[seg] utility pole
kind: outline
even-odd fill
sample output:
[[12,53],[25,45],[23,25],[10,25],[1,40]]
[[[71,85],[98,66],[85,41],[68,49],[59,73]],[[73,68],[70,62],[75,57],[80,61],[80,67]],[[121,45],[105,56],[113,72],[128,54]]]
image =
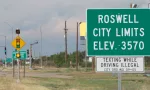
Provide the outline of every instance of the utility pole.
[[42,24],[40,27],[41,39],[41,52],[40,54],[41,58],[40,56],[41,60],[41,69],[43,65],[43,64],[42,60],[43,62],[42,57],[42,30],[41,26],[42,28]]
[[78,29],[79,23],[77,21],[77,27],[76,40],[76,69],[78,72]]
[[67,59],[67,30],[68,30],[66,26],[66,22],[68,21],[65,21],[65,29],[64,27],[65,35],[65,58],[66,64],[68,60]]

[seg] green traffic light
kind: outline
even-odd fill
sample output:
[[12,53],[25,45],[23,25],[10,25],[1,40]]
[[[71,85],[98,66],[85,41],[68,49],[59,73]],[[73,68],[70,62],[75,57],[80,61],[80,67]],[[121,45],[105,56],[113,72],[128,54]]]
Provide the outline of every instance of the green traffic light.
[[16,45],[16,48],[20,48],[20,45]]

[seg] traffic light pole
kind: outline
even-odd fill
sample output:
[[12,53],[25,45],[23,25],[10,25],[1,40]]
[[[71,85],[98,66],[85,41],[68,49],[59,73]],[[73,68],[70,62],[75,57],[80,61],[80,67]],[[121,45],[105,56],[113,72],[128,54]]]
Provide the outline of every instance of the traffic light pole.
[[[18,66],[18,76],[17,83],[21,82],[20,81],[20,59],[19,61],[20,57],[20,52],[21,51],[17,50],[17,54],[16,54]],[[16,39],[16,48],[20,48],[20,39],[18,39],[20,38]],[[16,29],[16,33],[19,37],[20,31],[20,29]]]
[[38,40],[37,42],[35,42],[31,44],[30,45],[30,64],[29,69],[32,69],[32,45],[38,44]]
[[30,65],[29,69],[32,69],[32,44],[30,44]]
[[[14,59],[12,57],[12,61],[13,69],[13,79],[15,76],[15,68]],[[16,48],[15,51],[17,51]]]
[[[13,78],[14,76],[14,69],[15,71],[14,66],[14,59],[12,57],[12,66],[13,70],[12,74],[13,72]],[[13,48],[12,51],[13,53]]]
[[3,36],[5,39],[5,47],[4,45],[5,53],[5,59],[4,63],[5,62],[4,66],[6,69],[7,63],[6,65],[7,61],[6,63],[7,56],[6,45],[6,36],[5,35],[0,35],[1,36]]
[[[7,57],[7,51],[5,51],[5,67],[7,67],[7,61],[6,63]],[[5,38],[5,50],[7,50],[6,47],[6,35]]]
[[19,84],[20,80],[20,66],[19,59],[17,59],[18,67],[18,79],[17,81]]
[[24,78],[25,76],[25,59],[24,61]]

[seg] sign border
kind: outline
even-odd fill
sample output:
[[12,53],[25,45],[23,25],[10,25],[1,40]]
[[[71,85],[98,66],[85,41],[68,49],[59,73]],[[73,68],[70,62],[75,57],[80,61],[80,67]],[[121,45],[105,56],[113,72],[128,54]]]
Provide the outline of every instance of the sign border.
[[[20,50],[19,52],[25,52],[26,56],[26,58],[20,58],[20,60],[24,60],[27,59],[27,51],[23,50]],[[13,58],[13,54],[15,54],[19,51],[14,51],[12,53],[12,57],[15,61],[17,58]]]
[[150,8],[87,8],[86,11],[86,54],[88,57],[97,56],[101,57],[102,56],[107,56],[105,57],[110,56],[122,56],[120,57],[124,56],[122,57],[129,56],[137,56],[135,57],[142,56],[150,56],[150,55],[116,55],[118,54],[114,55],[89,55],[88,52],[88,38],[87,33],[88,33],[87,29],[88,25],[87,27],[88,24],[87,19],[87,12],[88,10],[99,9],[145,9],[150,10]]
[[[26,44],[26,42],[20,37],[22,36],[17,35],[19,36],[17,36],[13,39],[11,43],[12,47],[18,51],[22,49]],[[17,39],[18,38],[23,41],[21,42],[24,42],[24,45],[22,47],[18,48],[17,49],[14,45],[13,47],[13,41]]]
[[[108,71],[97,71],[97,58],[105,58],[102,56],[99,56],[95,57],[95,72],[98,73],[117,73],[121,71],[116,72],[110,71],[106,72]],[[143,55],[143,65],[144,63],[143,67],[143,71],[137,71],[125,72],[126,71],[120,73],[145,73],[145,57]],[[132,58],[134,57],[132,56],[127,56],[129,57],[124,56],[118,56],[121,58],[126,58],[124,57],[129,58],[131,57]],[[136,56],[136,58],[140,57],[141,59],[141,56]],[[110,56],[113,57],[119,57],[117,56]],[[109,58],[109,57],[108,56],[108,58]]]

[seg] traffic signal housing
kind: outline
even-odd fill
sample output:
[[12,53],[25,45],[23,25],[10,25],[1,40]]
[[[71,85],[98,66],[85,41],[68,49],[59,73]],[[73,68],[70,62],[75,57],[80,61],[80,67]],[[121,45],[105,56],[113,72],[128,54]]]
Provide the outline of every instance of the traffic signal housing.
[[29,49],[27,49],[27,55],[29,59]]
[[21,57],[19,52],[17,53],[16,54],[16,58],[20,58]]
[[16,34],[20,34],[20,29],[16,29]]
[[16,40],[16,48],[20,48],[20,39],[18,37]]
[[4,48],[5,54],[6,56],[7,54],[6,47]]

